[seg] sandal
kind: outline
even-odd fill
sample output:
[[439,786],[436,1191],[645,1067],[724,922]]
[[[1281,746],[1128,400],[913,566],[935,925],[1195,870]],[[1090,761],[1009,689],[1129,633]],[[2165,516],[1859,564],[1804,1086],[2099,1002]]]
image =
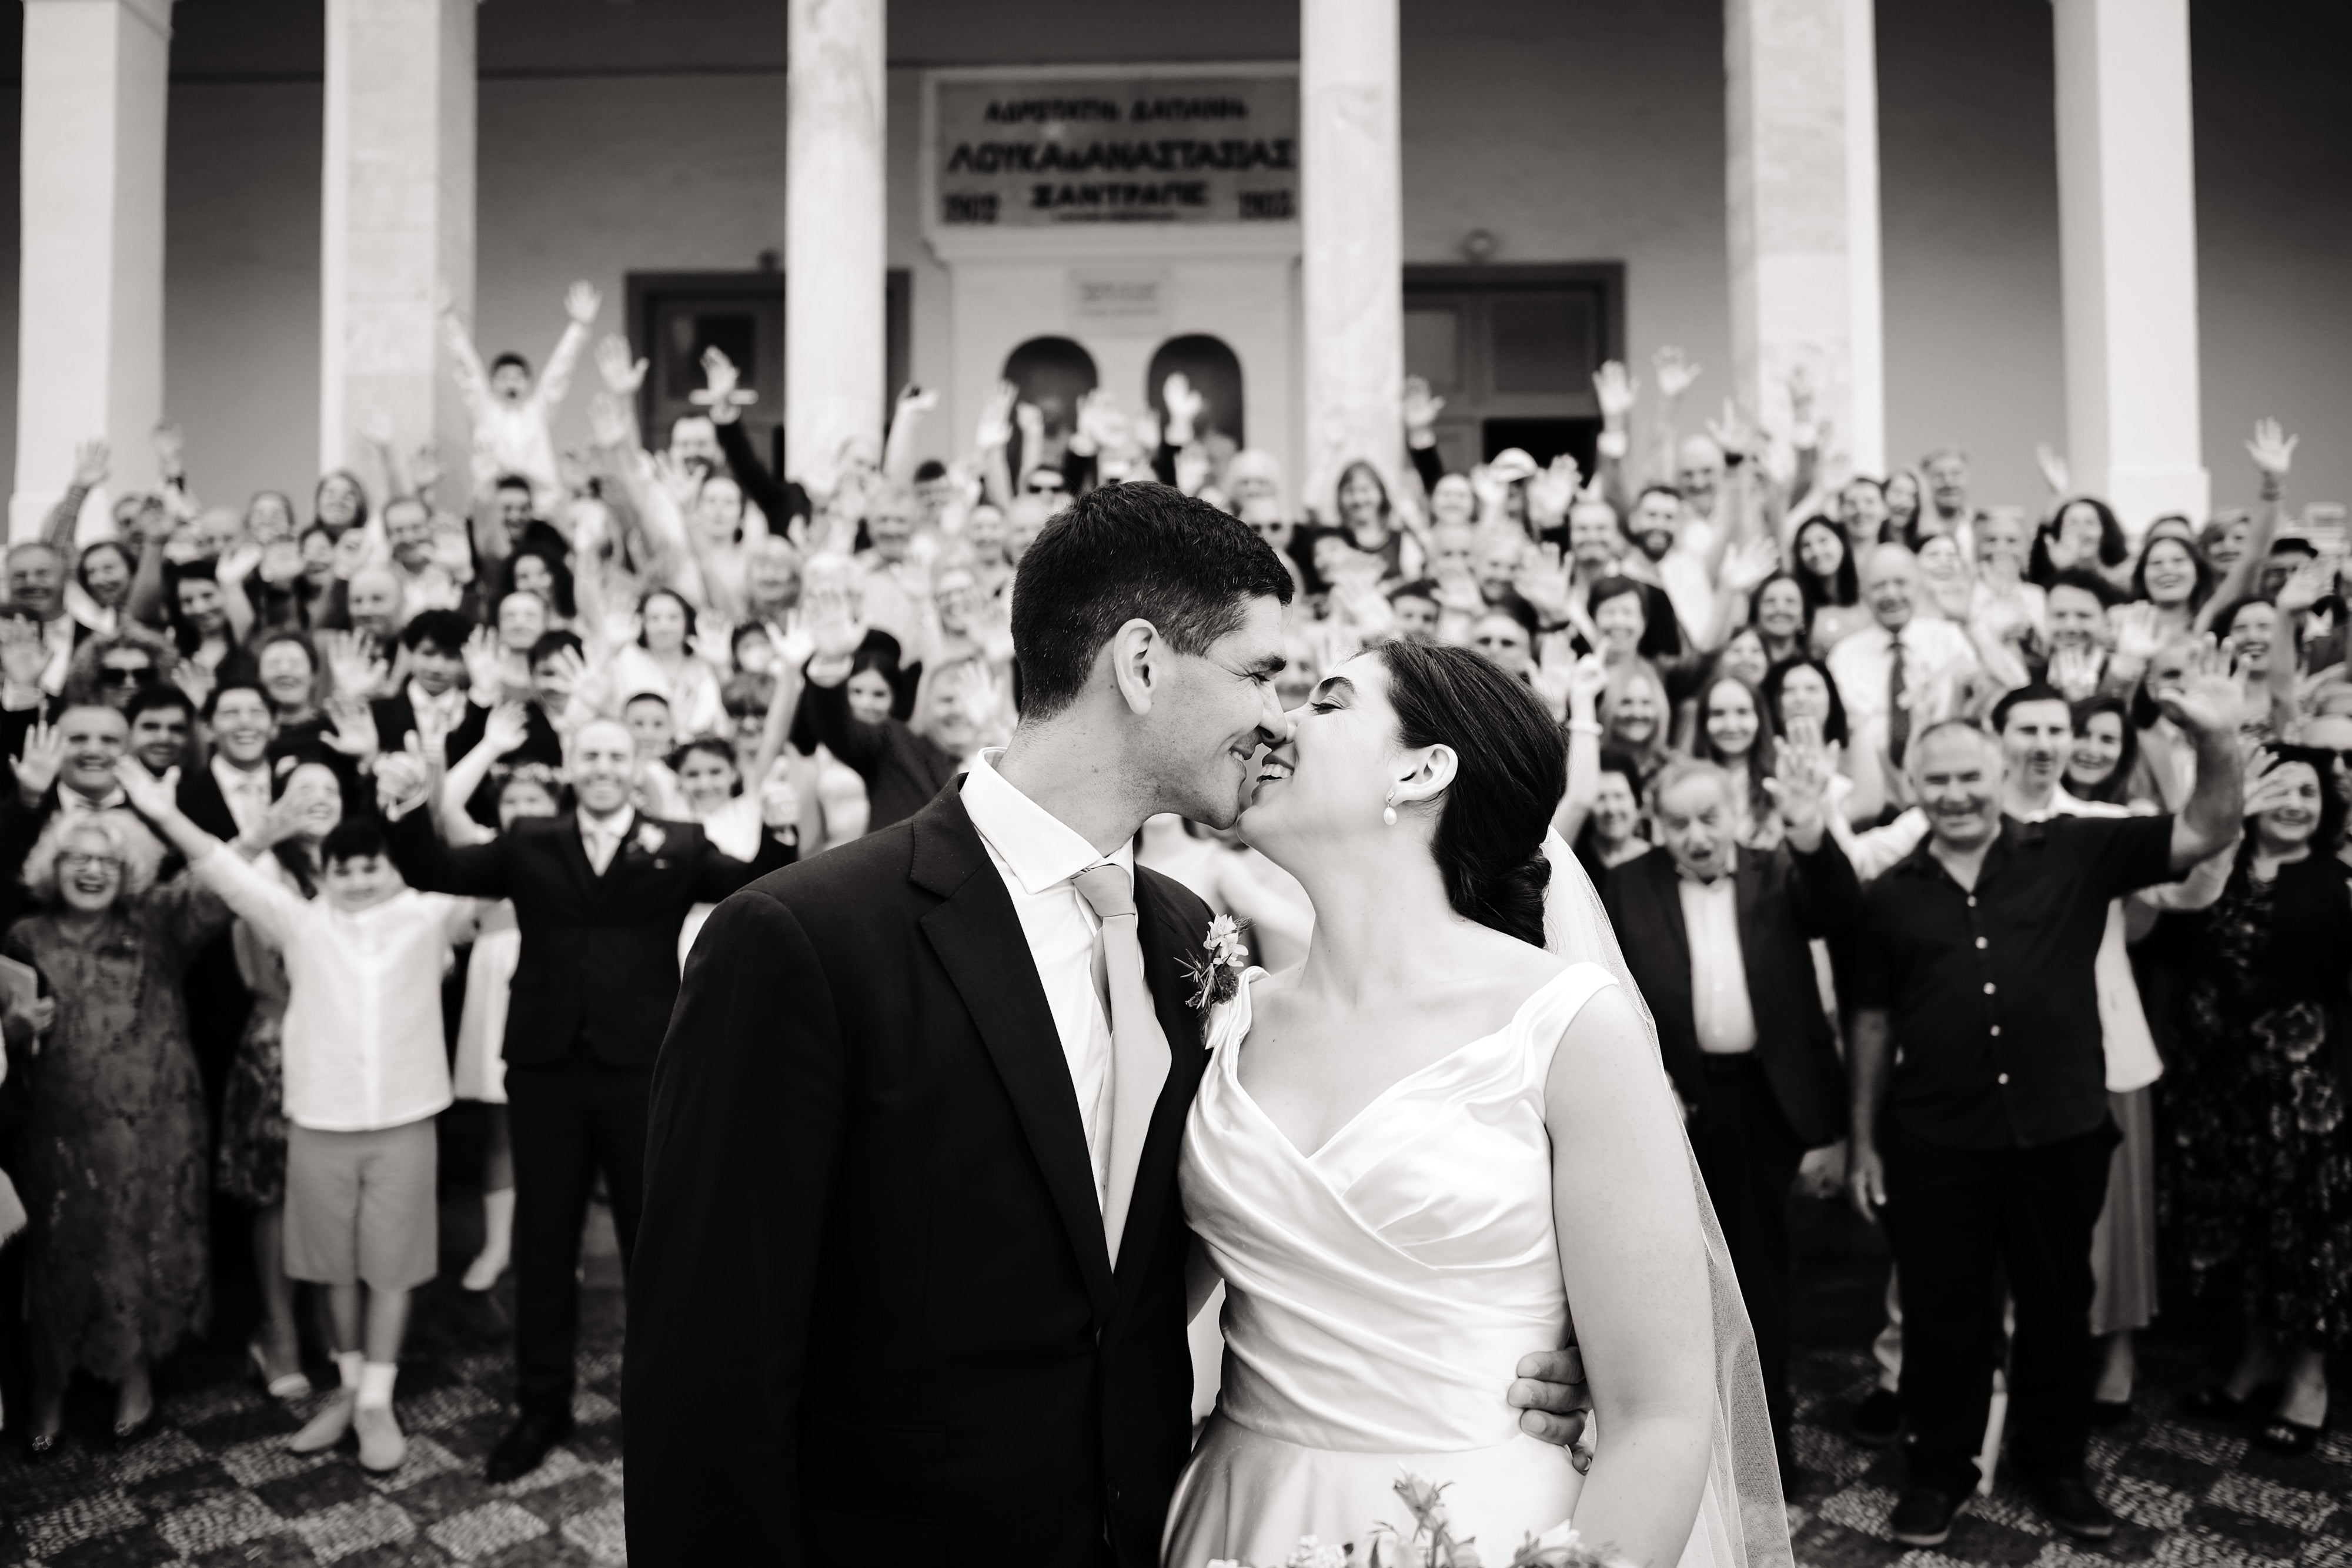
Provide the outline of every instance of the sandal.
[[314,1391],[310,1381],[299,1368],[274,1378],[270,1377],[263,1348],[257,1341],[248,1342],[248,1356],[257,1378],[272,1398],[287,1404],[310,1398]]
[[2252,1438],[2254,1445],[2270,1452],[2290,1457],[2299,1457],[2310,1454],[2328,1428],[2328,1422],[2324,1418],[2318,1425],[2306,1425],[2274,1414],[2263,1423]]

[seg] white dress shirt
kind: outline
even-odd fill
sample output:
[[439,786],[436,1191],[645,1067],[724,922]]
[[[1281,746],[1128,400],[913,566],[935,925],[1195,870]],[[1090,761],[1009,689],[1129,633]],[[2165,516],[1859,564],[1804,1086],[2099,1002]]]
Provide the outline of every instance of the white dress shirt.
[[[453,733],[466,718],[467,710],[467,691],[464,685],[454,685],[436,696],[429,693],[417,682],[412,680],[406,685],[405,694],[414,715],[420,722],[430,716],[437,720],[436,727],[445,736]],[[388,741],[398,742],[402,737],[383,737]]]
[[250,769],[239,768],[216,753],[210,760],[209,768],[240,834],[257,831],[268,816],[271,801],[271,777],[266,765]]
[[1696,1037],[1702,1051],[1711,1054],[1738,1054],[1754,1051],[1757,1043],[1757,1028],[1748,994],[1738,921],[1735,878],[1727,872],[1706,883],[1684,873],[1677,877],[1691,963],[1691,990]]
[[1975,666],[1977,660],[1973,645],[1961,627],[1946,620],[1916,616],[1897,634],[1874,624],[1844,637],[1832,648],[1825,661],[1836,684],[1848,722],[1851,747],[1873,758],[1888,739],[1889,699],[1894,651],[1898,638],[1906,653],[1906,692],[1915,708],[1910,732],[1915,737],[1937,716],[1916,707],[1933,683],[1958,666]]
[[609,817],[598,818],[583,810],[576,816],[584,852],[593,868],[600,877],[605,873],[635,821],[636,814],[634,807],[625,806]]
[[310,902],[264,874],[227,846],[218,846],[195,862],[202,880],[286,960],[289,998],[282,1034],[284,1112],[291,1123],[318,1131],[365,1131],[408,1124],[446,1109],[453,1097],[445,1044],[440,988],[453,945],[474,923],[475,900],[407,891],[362,912],[339,911],[323,897]]
[[1107,857],[1071,828],[1004,780],[993,767],[994,749],[973,760],[961,799],[1007,889],[1022,927],[1067,1062],[1090,1156],[1098,1204],[1108,1199],[1112,1038],[1108,1009],[1094,978],[1093,955],[1099,921],[1071,883],[1078,873],[1108,860],[1134,874],[1131,845],[1124,844]]

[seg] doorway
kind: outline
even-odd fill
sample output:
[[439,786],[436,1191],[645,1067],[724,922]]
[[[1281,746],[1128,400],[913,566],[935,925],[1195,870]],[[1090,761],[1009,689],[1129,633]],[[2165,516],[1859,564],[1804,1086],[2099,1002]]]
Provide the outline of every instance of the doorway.
[[1448,470],[1464,471],[1514,446],[1524,450],[1541,466],[1561,453],[1572,455],[1589,477],[1602,422],[1591,378],[1603,361],[1623,356],[1623,266],[1618,262],[1567,265],[1407,267],[1402,288],[1407,373],[1423,377],[1446,403],[1437,424],[1438,452]]
[[[773,474],[786,476],[783,431],[784,275],[779,270],[709,273],[629,273],[626,277],[626,319],[635,352],[650,362],[639,392],[637,411],[646,446],[656,450],[667,444],[671,425],[678,418],[705,412],[690,397],[705,384],[699,360],[707,348],[717,347],[739,366],[741,388],[758,394],[740,417],[754,451],[764,455]],[[909,276],[901,268],[886,274],[886,403],[881,415],[887,425],[891,401],[907,382],[909,361]]]

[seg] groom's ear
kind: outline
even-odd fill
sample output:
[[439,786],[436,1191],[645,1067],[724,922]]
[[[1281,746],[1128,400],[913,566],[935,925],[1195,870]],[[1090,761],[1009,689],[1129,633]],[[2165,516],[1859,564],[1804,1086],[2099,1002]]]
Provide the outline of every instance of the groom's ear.
[[1152,701],[1167,679],[1167,645],[1150,621],[1139,618],[1129,620],[1115,632],[1106,646],[1109,676],[1114,688],[1131,714],[1140,718],[1150,711]]

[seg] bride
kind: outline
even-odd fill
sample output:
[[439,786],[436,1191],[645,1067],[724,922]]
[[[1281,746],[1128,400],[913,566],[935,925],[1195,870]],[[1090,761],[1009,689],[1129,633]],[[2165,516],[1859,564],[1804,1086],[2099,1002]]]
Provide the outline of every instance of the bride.
[[[1395,1487],[1405,1471],[1444,1487],[1451,1534],[1499,1568],[1528,1536],[1566,1532],[1631,1564],[1722,1568],[1789,1563],[1790,1549],[1752,1344],[1647,1018],[1573,857],[1559,856],[1574,958],[1546,951],[1546,829],[1564,784],[1560,732],[1522,685],[1470,651],[1395,643],[1370,649],[1323,679],[1262,767],[1241,834],[1304,884],[1317,915],[1306,960],[1280,976],[1252,968],[1206,1025],[1212,1058],[1186,1130],[1179,1182],[1197,1249],[1193,1303],[1225,1282],[1223,1385],[1171,1504],[1161,1555],[1170,1568],[1284,1562],[1304,1535],[1362,1545],[1377,1521],[1413,1528]],[[1596,1409],[1589,1474],[1564,1450],[1524,1434],[1502,1395],[1521,1357],[1571,1340],[1580,1346]]]

